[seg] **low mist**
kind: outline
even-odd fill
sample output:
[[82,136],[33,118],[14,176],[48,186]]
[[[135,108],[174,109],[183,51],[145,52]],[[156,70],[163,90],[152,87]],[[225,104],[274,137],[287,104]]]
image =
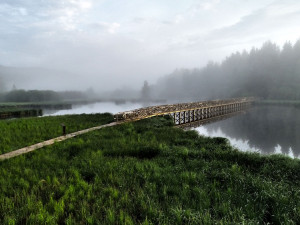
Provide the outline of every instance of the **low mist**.
[[0,4],[0,59],[0,93],[4,94],[11,91],[22,90],[29,91],[80,92],[80,98],[127,99],[182,101],[248,96],[253,96],[270,99],[299,99],[299,37],[300,3],[296,1],[283,2],[270,0],[245,2],[235,2],[232,8],[232,1],[176,1],[171,4],[167,1],[140,2],[135,0],[131,2],[82,0],[52,1],[44,1],[34,2],[17,0],[13,1],[3,0]]
[[[209,62],[205,67],[196,69],[176,69],[173,73],[161,77],[154,84],[150,84],[146,79],[139,87],[125,87],[115,88],[113,84],[107,90],[95,89],[91,87],[84,89],[79,85],[81,77],[75,77],[67,81],[60,72],[40,69],[31,69],[11,68],[1,67],[1,92],[7,92],[11,88],[8,94],[2,94],[2,100],[7,101],[34,101],[84,99],[114,99],[129,100],[136,99],[146,101],[152,101],[163,100],[171,102],[193,101],[251,96],[263,99],[290,100],[296,100],[300,98],[300,41],[297,41],[293,46],[289,41],[281,47],[271,42],[264,43],[261,48],[253,48],[249,51],[237,52],[230,55],[221,63]],[[32,90],[33,87],[38,87],[42,90],[48,90],[47,87],[53,87],[52,91],[30,91],[26,92],[22,89]],[[78,83],[78,87],[73,86]]]
[[300,40],[293,45],[288,42],[281,48],[273,42],[267,42],[259,49],[253,48],[249,51],[237,52],[229,56],[221,63],[209,62],[207,66],[201,69],[178,69],[171,74],[160,79],[156,84],[152,86],[152,94],[153,98],[161,96],[167,99],[176,100],[194,101],[208,99],[218,99],[238,97],[251,96],[263,99],[290,100],[295,100],[300,99]]

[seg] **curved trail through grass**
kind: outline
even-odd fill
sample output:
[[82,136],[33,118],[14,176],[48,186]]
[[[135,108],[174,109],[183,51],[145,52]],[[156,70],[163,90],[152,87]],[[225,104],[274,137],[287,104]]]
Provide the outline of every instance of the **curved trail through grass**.
[[114,126],[118,124],[120,124],[123,122],[113,122],[111,123],[95,127],[90,128],[75,132],[62,136],[58,137],[45,141],[26,147],[10,152],[0,155],[0,160],[3,160],[11,158],[24,154],[31,152],[46,146],[54,144],[56,142],[65,141],[63,140],[69,139],[82,134],[92,131],[102,129],[102,128]]

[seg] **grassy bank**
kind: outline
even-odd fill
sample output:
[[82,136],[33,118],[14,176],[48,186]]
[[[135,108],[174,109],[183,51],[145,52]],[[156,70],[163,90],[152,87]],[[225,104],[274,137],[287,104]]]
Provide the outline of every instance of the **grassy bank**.
[[172,121],[165,118],[153,118],[133,123],[129,123],[92,132],[23,156],[0,162],[0,224],[145,224],[300,224],[300,161],[280,156],[261,156],[257,154],[246,154],[233,149],[224,138],[207,138],[199,136],[193,131],[185,131],[172,127]]
[[35,109],[59,109],[57,110],[66,109],[71,109],[72,107],[72,103],[68,102],[59,102],[51,101],[47,101],[45,102],[0,102],[0,109],[6,110],[4,109],[8,108],[12,108],[19,109],[17,108]]
[[25,118],[14,120],[0,120],[0,154],[1,154],[24,147],[62,135],[62,128],[61,124],[64,124],[66,127],[67,133],[69,133],[96,126],[108,123],[113,121],[113,115],[106,113],[108,114],[74,115],[41,117],[37,118]]
[[16,108],[12,107],[14,108],[0,108],[0,119],[18,118],[23,117],[28,117],[41,116],[42,114],[42,110],[40,109],[28,109]]

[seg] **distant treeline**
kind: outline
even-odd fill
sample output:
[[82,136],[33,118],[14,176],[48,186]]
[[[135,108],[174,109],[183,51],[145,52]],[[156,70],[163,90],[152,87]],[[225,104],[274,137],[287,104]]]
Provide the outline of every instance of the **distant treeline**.
[[39,102],[54,101],[71,100],[86,99],[87,95],[83,92],[77,91],[71,91],[57,92],[49,90],[27,90],[29,91],[23,90],[15,90],[5,93],[0,94],[0,101],[3,102]]
[[185,69],[177,70],[171,74],[159,80],[157,84],[152,86],[151,90],[153,96],[157,95],[169,99],[206,99],[223,98],[243,96],[253,96],[265,99],[292,100],[300,99],[300,40],[293,45],[288,42],[281,48],[270,42],[265,43],[260,49],[253,48],[250,52],[244,51],[235,53],[228,57],[220,64],[209,62],[206,67],[199,69]]

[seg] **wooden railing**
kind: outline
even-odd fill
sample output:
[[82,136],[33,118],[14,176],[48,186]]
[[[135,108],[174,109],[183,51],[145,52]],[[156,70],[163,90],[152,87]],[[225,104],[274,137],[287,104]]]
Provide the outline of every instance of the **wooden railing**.
[[129,111],[117,113],[114,116],[115,121],[133,121],[160,115],[170,115],[173,117],[175,125],[179,125],[199,121],[214,118],[244,110],[250,106],[256,100],[253,98],[238,98],[236,99],[218,100],[187,103],[183,103],[166,105],[155,106],[147,107]]

